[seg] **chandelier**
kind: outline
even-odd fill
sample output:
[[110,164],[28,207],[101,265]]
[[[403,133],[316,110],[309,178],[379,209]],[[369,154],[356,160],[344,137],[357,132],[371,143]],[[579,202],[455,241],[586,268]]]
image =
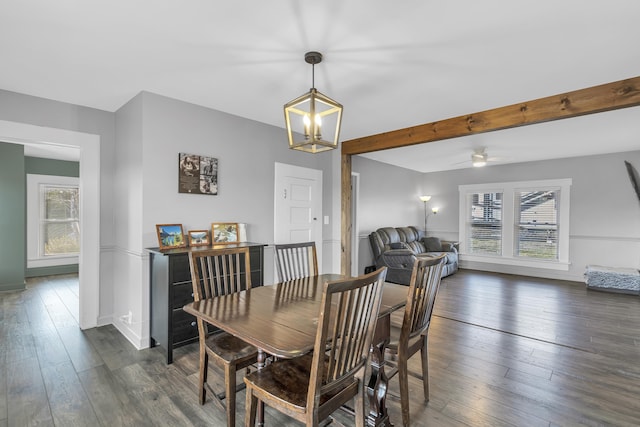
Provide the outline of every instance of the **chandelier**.
[[317,91],[315,87],[315,65],[322,61],[322,53],[312,51],[305,54],[305,61],[312,65],[312,86],[309,92],[287,103],[284,107],[285,120],[289,144],[289,148],[310,153],[317,153],[337,148],[340,130],[342,112],[343,108],[341,104]]

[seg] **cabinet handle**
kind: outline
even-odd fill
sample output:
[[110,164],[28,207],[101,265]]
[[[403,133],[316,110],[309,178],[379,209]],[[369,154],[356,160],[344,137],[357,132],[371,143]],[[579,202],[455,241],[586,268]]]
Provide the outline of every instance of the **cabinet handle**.
[[196,326],[196,322],[194,321],[192,321],[191,324],[192,327],[195,327]]

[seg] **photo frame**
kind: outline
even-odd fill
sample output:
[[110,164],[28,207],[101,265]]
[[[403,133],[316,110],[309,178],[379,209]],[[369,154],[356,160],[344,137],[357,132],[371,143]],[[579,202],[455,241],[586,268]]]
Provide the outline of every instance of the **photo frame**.
[[178,153],[178,189],[179,193],[214,195],[218,195],[218,159],[213,157],[194,154],[182,153]]
[[181,224],[157,224],[156,227],[157,235],[160,249],[166,249],[179,248],[186,247],[186,241],[184,236],[183,229]]
[[207,246],[211,244],[209,236],[209,230],[188,230],[188,236],[189,246],[193,247],[202,246]]
[[230,244],[239,242],[239,230],[238,223],[212,223],[212,239],[213,244]]

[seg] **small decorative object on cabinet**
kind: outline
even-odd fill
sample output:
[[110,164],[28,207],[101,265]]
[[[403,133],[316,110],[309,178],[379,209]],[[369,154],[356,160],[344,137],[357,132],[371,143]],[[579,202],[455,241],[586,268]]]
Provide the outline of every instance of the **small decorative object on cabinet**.
[[[182,307],[186,304],[193,301],[191,278],[188,255],[190,251],[205,250],[213,246],[188,247],[163,250],[156,248],[147,248],[150,254],[150,344],[152,348],[159,344],[165,350],[167,364],[173,363],[173,349],[194,342],[198,341],[198,330],[195,317],[183,311]],[[251,271],[251,282],[253,287],[263,285],[263,260],[264,244],[248,243],[237,243],[237,246],[249,247]]]

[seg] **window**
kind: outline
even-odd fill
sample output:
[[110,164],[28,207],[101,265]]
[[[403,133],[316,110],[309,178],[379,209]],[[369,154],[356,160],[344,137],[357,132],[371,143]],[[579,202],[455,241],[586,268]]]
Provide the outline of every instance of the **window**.
[[557,269],[568,269],[569,227],[569,195],[571,183],[570,179],[466,185],[459,186],[460,202],[461,260]]
[[27,267],[32,268],[71,264],[78,263],[78,257],[80,250],[79,195],[79,178],[44,175],[27,174]]
[[45,184],[40,184],[40,228],[39,251],[42,256],[50,256],[72,254],[78,254],[80,249],[79,206],[79,191],[77,186],[65,186]]
[[554,260],[558,260],[558,203],[560,194],[560,190],[547,190],[545,191],[518,191],[515,198],[516,202],[516,225],[517,229],[515,233],[516,240],[514,255],[518,256]]
[[502,250],[502,193],[494,192],[488,192],[486,193],[471,193],[468,195],[470,208],[467,212],[470,214],[467,224],[469,230],[467,244],[470,252],[477,254],[501,254]]

